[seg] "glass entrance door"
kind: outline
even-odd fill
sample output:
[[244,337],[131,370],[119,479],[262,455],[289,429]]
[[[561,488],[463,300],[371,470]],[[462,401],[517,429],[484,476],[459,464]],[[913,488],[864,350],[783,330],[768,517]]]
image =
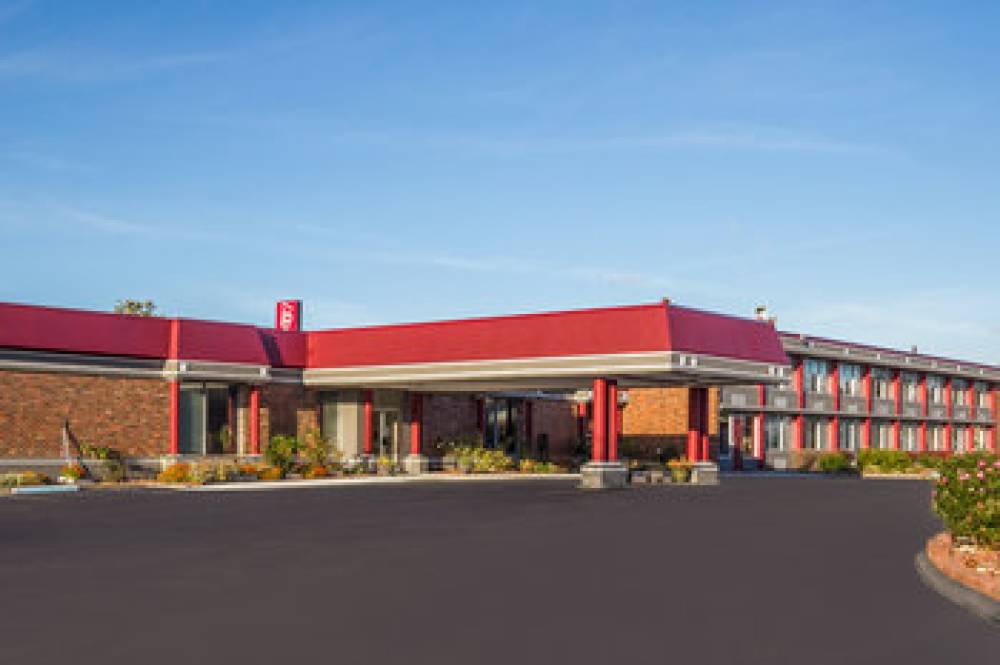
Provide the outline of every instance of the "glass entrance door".
[[394,410],[379,410],[373,411],[373,444],[375,456],[388,457],[394,460],[398,460],[398,411]]
[[181,385],[179,408],[179,453],[195,455],[218,454],[234,452],[233,447],[235,438],[230,430],[231,396],[229,387],[224,385],[198,384]]

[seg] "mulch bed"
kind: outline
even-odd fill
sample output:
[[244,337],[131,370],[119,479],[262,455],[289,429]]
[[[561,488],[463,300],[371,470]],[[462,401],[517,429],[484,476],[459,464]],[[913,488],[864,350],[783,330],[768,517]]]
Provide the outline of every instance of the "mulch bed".
[[983,549],[967,543],[956,543],[950,534],[945,532],[932,537],[927,543],[926,552],[929,559],[942,573],[968,587],[988,597],[1000,602],[1000,551]]

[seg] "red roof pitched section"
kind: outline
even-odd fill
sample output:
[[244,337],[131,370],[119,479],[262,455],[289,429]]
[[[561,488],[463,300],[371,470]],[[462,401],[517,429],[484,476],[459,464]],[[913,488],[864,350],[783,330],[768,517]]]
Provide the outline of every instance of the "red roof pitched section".
[[[290,367],[304,367],[306,357],[305,333],[284,333],[248,325],[187,319],[156,318],[27,305],[0,303],[0,347],[72,353],[164,359],[170,358]],[[172,336],[171,327],[176,328],[176,340]],[[171,348],[171,341],[176,341],[176,348]]]
[[422,323],[308,332],[308,367],[315,368],[510,359],[666,351],[669,347],[665,307],[661,304],[645,305]]
[[166,359],[169,345],[169,320],[165,319],[6,303],[0,303],[0,347],[63,352]]
[[736,359],[785,365],[790,363],[776,331],[770,323],[670,305],[667,307],[671,345],[671,350],[689,352]]
[[179,319],[179,335],[178,358],[186,360],[196,360],[263,365],[271,364],[258,329],[255,326],[186,319]]

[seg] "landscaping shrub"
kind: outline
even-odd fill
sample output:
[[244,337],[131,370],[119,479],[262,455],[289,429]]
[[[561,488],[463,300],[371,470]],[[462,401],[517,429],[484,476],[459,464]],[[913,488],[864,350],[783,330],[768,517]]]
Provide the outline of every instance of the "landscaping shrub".
[[60,470],[60,477],[69,479],[69,480],[74,482],[79,480],[86,475],[86,469],[81,465],[76,463],[64,465]]
[[552,462],[532,460],[530,459],[522,459],[518,467],[520,472],[525,473],[543,474],[556,473],[561,473],[566,472],[564,468]]
[[167,483],[186,483],[191,482],[191,468],[189,464],[185,463],[174,463],[167,467],[157,475],[157,481]]
[[24,471],[26,472],[0,474],[0,488],[12,488],[16,487],[44,485],[49,484],[50,480],[47,475],[34,471]]
[[271,437],[269,444],[264,452],[264,456],[265,460],[269,466],[279,468],[283,476],[291,471],[294,465],[299,446],[298,440],[292,436],[276,435]]
[[915,457],[907,452],[899,450],[873,449],[865,449],[858,452],[858,467],[865,471],[877,473],[905,473],[917,470]]
[[844,452],[833,452],[821,455],[818,460],[818,469],[825,473],[839,473],[851,470],[851,460]]
[[325,467],[331,456],[336,463],[340,462],[341,452],[333,448],[330,441],[324,438],[318,428],[312,428],[306,432],[303,442],[298,451],[308,462],[310,467]]
[[284,476],[284,472],[280,467],[274,466],[267,466],[259,469],[257,475],[259,480],[281,480]]
[[667,467],[670,473],[672,480],[676,483],[685,483],[689,481],[691,471],[693,464],[683,457],[671,459],[667,463]]
[[308,479],[324,478],[329,477],[330,473],[326,467],[322,465],[314,465],[309,467],[304,471],[303,476]]
[[241,476],[246,477],[257,478],[259,470],[258,466],[254,464],[245,463],[238,466],[238,472]]
[[940,475],[933,492],[934,509],[954,536],[970,538],[979,545],[1000,550],[1000,459],[995,455],[970,454],[950,458],[941,463],[938,470]]
[[477,446],[457,446],[452,448],[450,454],[455,456],[459,469],[465,468],[474,473],[497,473],[509,471],[515,468],[514,460],[501,449],[489,449]]

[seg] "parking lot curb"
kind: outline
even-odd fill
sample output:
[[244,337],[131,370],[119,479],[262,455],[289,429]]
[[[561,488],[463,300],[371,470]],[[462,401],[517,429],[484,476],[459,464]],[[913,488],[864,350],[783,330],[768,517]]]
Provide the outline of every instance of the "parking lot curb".
[[1000,628],[1000,603],[962,584],[941,572],[927,557],[926,552],[922,550],[915,557],[914,563],[918,575],[925,584],[955,604],[959,605],[981,618]]

